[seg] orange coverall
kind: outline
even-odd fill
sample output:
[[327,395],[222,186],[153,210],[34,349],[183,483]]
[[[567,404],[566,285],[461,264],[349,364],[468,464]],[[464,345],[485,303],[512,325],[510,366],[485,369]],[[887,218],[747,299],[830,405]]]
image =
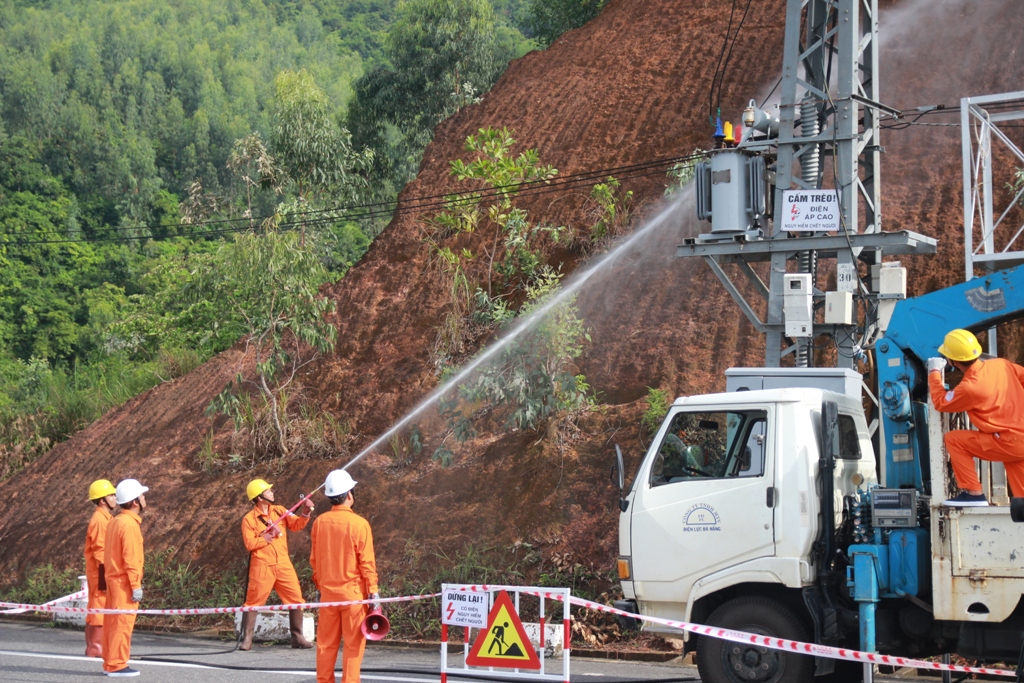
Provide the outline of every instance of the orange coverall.
[[[313,571],[313,580],[321,594],[320,600],[325,602],[362,600],[379,590],[371,530],[368,522],[345,505],[337,505],[316,519],[312,528],[310,561]],[[369,610],[365,604],[347,607],[326,607],[320,609],[316,641],[317,651],[316,663],[317,683],[335,683],[334,671],[340,644],[344,639],[342,683],[359,683],[360,669],[366,642],[360,628]]]
[[[124,510],[108,524],[105,551],[105,569],[107,588],[107,608],[112,609],[138,609],[139,603],[132,601],[132,590],[142,588],[144,554],[140,515],[133,510]],[[136,618],[134,614],[109,614],[104,616],[104,628],[103,667],[105,671],[116,671],[126,667],[130,656],[131,636]]]
[[[88,608],[103,609],[106,604],[106,590],[100,586],[100,571],[104,564],[104,551],[108,524],[112,518],[112,514],[105,506],[97,505],[88,526],[84,551],[85,558],[88,595]],[[86,618],[86,624],[90,626],[103,626],[104,618],[102,614],[88,614]]]
[[309,521],[309,517],[290,514],[274,528],[281,533],[269,543],[260,535],[272,522],[288,512],[283,506],[271,505],[268,514],[264,515],[257,506],[242,518],[242,534],[245,547],[251,553],[245,606],[261,606],[265,604],[272,589],[276,591],[283,604],[293,604],[303,602],[298,578],[289,556],[286,528],[295,531],[303,530]]
[[955,389],[947,391],[941,381],[941,373],[929,372],[929,385],[931,397],[936,409],[942,412],[966,412],[976,430],[954,430],[947,433],[944,440],[959,488],[971,491],[981,490],[981,484],[976,472],[973,458],[1004,463],[1008,482],[1013,496],[1024,496],[1024,368],[1001,358],[979,360],[970,366]]

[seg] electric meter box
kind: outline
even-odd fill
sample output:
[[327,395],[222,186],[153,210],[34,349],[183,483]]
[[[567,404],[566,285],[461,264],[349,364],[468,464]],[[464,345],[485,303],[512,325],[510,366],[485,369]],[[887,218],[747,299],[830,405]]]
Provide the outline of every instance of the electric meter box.
[[829,324],[849,325],[853,324],[854,311],[853,304],[853,293],[848,291],[834,291],[825,293],[825,312],[824,323]]
[[810,273],[799,273],[797,274],[785,274],[784,279],[784,306],[785,334],[790,337],[808,338],[813,336],[813,305],[811,279]]
[[890,262],[871,266],[872,289],[881,294],[906,296],[907,284],[907,269],[900,266],[900,262]]
[[887,329],[895,307],[898,300],[906,298],[907,284],[907,269],[900,266],[900,262],[888,262],[871,266],[872,289],[885,297],[878,302],[877,321],[879,332],[884,334]]

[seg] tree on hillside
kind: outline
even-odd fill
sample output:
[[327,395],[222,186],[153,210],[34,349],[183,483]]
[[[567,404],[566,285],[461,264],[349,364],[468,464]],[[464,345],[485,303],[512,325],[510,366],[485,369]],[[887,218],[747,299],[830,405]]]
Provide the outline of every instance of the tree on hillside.
[[[174,206],[197,177],[208,191],[224,194],[231,177],[225,166],[233,141],[255,131],[270,132],[268,105],[274,99],[274,78],[282,68],[306,69],[317,81],[333,118],[351,95],[351,83],[363,70],[361,57],[342,47],[340,35],[352,23],[390,15],[390,8],[365,7],[358,17],[338,16],[334,31],[325,30],[315,9],[306,2],[236,2],[232,0],[183,0],[174,4],[152,0],[80,0],[76,2],[7,2],[0,4],[0,118],[9,134],[24,136],[35,147],[35,158],[66,186],[77,201],[80,227],[86,237],[165,236],[164,226],[175,223],[163,208]],[[282,5],[302,5],[297,13],[273,11]],[[322,0],[323,7],[339,3]]]
[[246,386],[254,387],[262,397],[274,427],[281,455],[289,454],[287,399],[282,399],[301,368],[321,353],[327,353],[334,349],[336,330],[324,317],[336,309],[334,302],[317,294],[327,274],[310,240],[303,242],[297,233],[272,230],[264,234],[245,233],[226,244],[194,281],[193,298],[214,301],[214,307],[228,314],[227,320],[216,321],[218,325],[230,325],[255,358],[256,380],[244,380],[242,374],[211,402],[207,412],[222,412],[236,418],[245,402]]
[[272,107],[273,131],[271,150],[286,180],[294,184],[295,193],[301,201],[324,198],[327,194],[335,201],[352,199],[360,187],[365,186],[365,179],[358,175],[372,160],[372,152],[357,153],[353,151],[350,133],[331,116],[329,101],[308,72],[301,70],[297,72],[283,71],[275,78],[275,95]]
[[530,0],[527,23],[537,40],[544,45],[549,45],[565,32],[580,27],[600,14],[608,0]]
[[355,97],[349,108],[348,123],[357,144],[376,150],[375,179],[391,182],[393,192],[415,175],[421,152],[430,140],[436,124],[490,88],[504,70],[509,60],[525,51],[524,40],[517,30],[496,23],[493,10],[488,0],[409,0],[389,32],[386,52],[388,64],[371,70],[355,83]]

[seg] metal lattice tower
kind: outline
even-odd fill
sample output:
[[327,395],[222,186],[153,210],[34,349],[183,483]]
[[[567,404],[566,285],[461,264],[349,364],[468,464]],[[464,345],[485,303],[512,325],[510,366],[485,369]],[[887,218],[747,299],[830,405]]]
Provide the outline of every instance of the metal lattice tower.
[[[676,251],[678,256],[703,256],[755,327],[767,335],[765,366],[778,367],[783,357],[794,352],[797,366],[811,364],[814,336],[829,334],[835,341],[838,367],[854,367],[856,346],[876,332],[879,295],[858,276],[857,261],[869,266],[881,263],[883,254],[934,253],[935,240],[912,232],[881,233],[879,112],[899,113],[879,103],[877,0],[788,0],[777,136],[743,138],[737,149],[747,154],[764,156],[768,163],[768,177],[774,171],[774,214],[759,239],[737,227],[735,239],[690,239]],[[851,325],[826,325],[815,319],[812,335],[786,344],[784,309],[784,278],[787,273],[810,273],[815,311],[822,307],[825,296],[816,279],[820,259],[836,260],[837,290],[851,292],[865,313]],[[818,233],[798,237],[783,231],[783,192],[792,189],[820,189],[831,183],[838,192],[841,230],[836,234]],[[734,263],[767,302],[767,318],[762,321],[721,266]],[[764,283],[750,264],[770,261],[769,283]]]
[[[1024,153],[1000,125],[1017,125],[1024,120],[1024,91],[978,97],[969,97],[961,99],[961,119],[964,207],[965,280],[970,280],[995,270],[1024,264],[1024,224],[1018,225],[1014,222],[1014,209],[1024,204],[1024,185],[1014,172],[1024,167]],[[998,353],[996,329],[991,328],[988,335],[988,351],[992,356]],[[998,147],[1010,163],[998,164],[992,152]],[[1016,188],[1013,193],[999,193],[1005,188]]]

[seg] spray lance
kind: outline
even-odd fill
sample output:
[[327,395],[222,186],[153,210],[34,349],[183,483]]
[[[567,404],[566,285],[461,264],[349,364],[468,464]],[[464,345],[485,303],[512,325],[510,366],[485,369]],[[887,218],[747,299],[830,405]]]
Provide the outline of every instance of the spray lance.
[[299,500],[289,509],[279,517],[271,522],[261,534],[268,537],[268,542],[270,537],[278,535],[281,532],[274,533],[278,524],[283,520],[294,513],[295,510],[306,501],[311,499],[312,495],[324,487],[326,482],[309,493],[305,495],[300,496]]

